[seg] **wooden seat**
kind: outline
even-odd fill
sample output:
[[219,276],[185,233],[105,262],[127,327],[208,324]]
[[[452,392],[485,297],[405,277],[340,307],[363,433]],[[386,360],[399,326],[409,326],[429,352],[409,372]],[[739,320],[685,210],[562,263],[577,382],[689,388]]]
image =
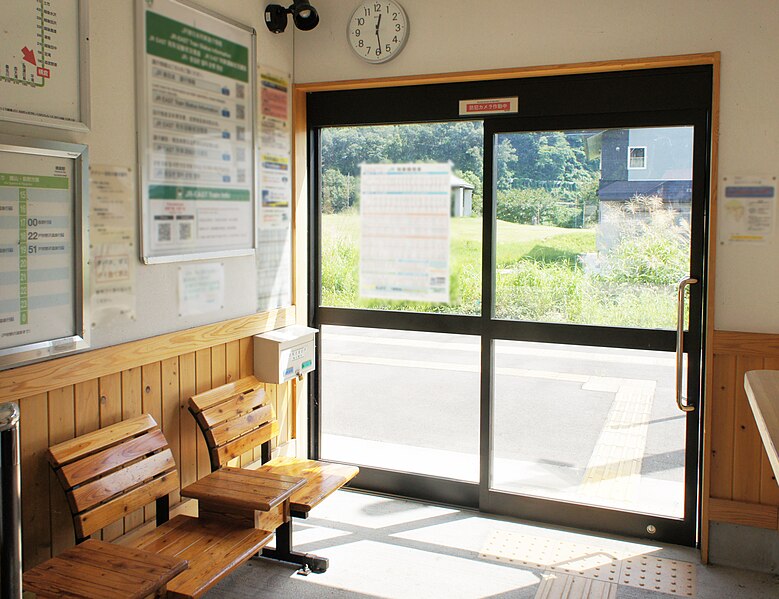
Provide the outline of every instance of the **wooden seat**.
[[[270,441],[278,435],[279,429],[273,407],[267,400],[262,383],[254,377],[250,376],[196,395],[189,399],[189,408],[205,438],[209,453],[212,471],[216,471],[226,465],[229,461],[258,446],[262,446],[262,464],[258,470],[305,478],[307,483],[291,496],[291,514],[299,518],[306,518],[313,507],[354,478],[359,471],[357,467],[292,457],[281,457],[270,459]],[[322,558],[293,552],[291,548],[291,526],[286,522],[276,530],[276,550],[265,549],[263,555],[309,567],[316,571],[325,571],[328,563]]]
[[168,595],[172,597],[199,597],[220,580],[259,551],[270,541],[273,533],[245,525],[180,515],[169,521],[169,493],[179,488],[179,480],[172,453],[159,427],[151,416],[144,415],[65,442],[49,449],[49,460],[66,493],[72,514],[77,541],[81,542],[90,535],[125,515],[156,501],[157,528],[131,542],[134,548],[187,560],[190,568],[168,583]]

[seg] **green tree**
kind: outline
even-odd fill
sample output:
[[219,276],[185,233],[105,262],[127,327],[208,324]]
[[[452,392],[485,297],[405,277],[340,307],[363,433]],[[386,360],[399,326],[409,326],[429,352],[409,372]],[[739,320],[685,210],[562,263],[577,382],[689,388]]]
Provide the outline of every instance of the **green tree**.
[[322,176],[322,212],[326,214],[339,213],[349,208],[357,203],[357,189],[359,185],[359,179],[350,175],[345,175],[335,169],[327,169]]

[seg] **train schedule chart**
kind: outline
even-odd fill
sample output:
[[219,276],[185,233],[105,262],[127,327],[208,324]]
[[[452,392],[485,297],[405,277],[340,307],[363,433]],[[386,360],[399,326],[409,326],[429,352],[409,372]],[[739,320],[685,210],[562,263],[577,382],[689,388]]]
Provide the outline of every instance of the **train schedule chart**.
[[[37,147],[23,147],[7,143],[8,139],[23,140],[0,136],[0,367],[17,362],[75,350],[87,346],[87,341],[83,326],[83,250],[81,186],[84,178],[83,168],[86,152],[85,146],[39,141]],[[55,146],[69,149],[48,149]]]
[[253,254],[255,246],[255,157],[254,153],[255,63],[253,30],[174,0],[138,1],[139,48],[143,50],[139,61],[141,88],[139,111],[141,129],[143,217],[142,259],[147,263],[169,262],[212,257]]
[[85,0],[3,0],[0,28],[0,119],[77,130],[87,130],[88,111],[87,21]]
[[362,164],[361,169],[360,231],[360,297],[447,303],[449,299],[451,180],[451,166],[447,164]]

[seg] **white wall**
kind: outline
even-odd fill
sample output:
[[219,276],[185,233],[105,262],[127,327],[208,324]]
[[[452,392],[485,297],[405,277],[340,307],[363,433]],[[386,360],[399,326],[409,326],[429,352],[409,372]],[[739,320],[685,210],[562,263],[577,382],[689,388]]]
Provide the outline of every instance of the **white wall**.
[[[779,4],[774,0],[656,0],[641,3],[612,0],[522,0],[401,0],[411,23],[409,41],[401,56],[383,65],[368,65],[353,54],[346,42],[347,22],[358,0],[315,0],[321,19],[318,29],[295,36],[295,79],[297,83],[607,60],[716,51],[722,52],[722,63],[719,167],[721,175],[779,175],[779,70],[775,64],[779,51]],[[779,333],[779,245],[775,241],[761,246],[717,246],[716,325],[717,329]]]
[[[134,12],[135,2],[130,0],[91,0],[89,4],[90,20],[91,132],[83,134],[38,127],[0,122],[0,133],[88,144],[91,164],[132,167],[137,173],[134,63],[135,57]],[[256,289],[255,258],[249,257],[224,259],[226,292],[225,308],[222,312],[183,318],[178,317],[177,265],[143,265],[138,261],[136,271],[137,304],[135,321],[119,318],[92,331],[92,347],[99,347],[250,314],[256,312]],[[262,12],[264,5],[254,0],[198,0],[201,5],[255,28],[258,35],[257,62],[291,73],[293,35],[274,36],[264,26]]]

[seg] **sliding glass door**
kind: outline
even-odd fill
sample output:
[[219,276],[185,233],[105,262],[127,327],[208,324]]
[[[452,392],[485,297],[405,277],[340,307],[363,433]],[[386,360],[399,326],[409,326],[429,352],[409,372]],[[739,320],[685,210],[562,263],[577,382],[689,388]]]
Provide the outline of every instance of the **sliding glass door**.
[[[311,392],[311,454],[322,459],[354,463],[361,466],[358,487],[479,508],[486,511],[691,544],[696,540],[705,255],[711,72],[698,67],[688,69],[312,94],[308,101],[312,179],[311,302],[312,325],[319,328],[319,366]],[[474,120],[459,116],[456,106],[463,99],[518,96],[519,113]]]

